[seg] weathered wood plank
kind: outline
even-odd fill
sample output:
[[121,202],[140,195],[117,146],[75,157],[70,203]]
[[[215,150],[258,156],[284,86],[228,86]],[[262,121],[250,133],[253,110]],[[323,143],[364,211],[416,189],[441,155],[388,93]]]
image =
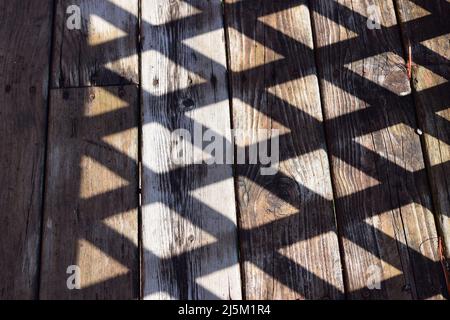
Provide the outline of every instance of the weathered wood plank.
[[[55,16],[55,33],[53,47],[52,86],[56,88],[101,85],[120,85],[134,83],[138,83],[138,58],[137,54],[138,16],[138,0],[58,0]],[[68,24],[72,26],[75,22],[77,11],[78,6],[81,20],[81,29],[69,29]]]
[[412,71],[414,92],[416,100],[416,106],[419,126],[424,133],[424,144],[428,171],[440,232],[446,245],[446,257],[450,259],[450,122],[450,86],[449,82],[450,76],[450,27],[448,21],[448,13],[450,9],[450,2],[438,0],[432,1],[407,1],[399,0],[398,5],[398,14],[402,23],[403,39],[406,47],[411,46],[411,50],[413,65]]
[[[138,209],[138,176],[137,167],[138,145],[138,89],[134,86],[121,87],[64,89],[52,90],[50,108],[46,187],[43,233],[40,298],[45,299],[129,299],[139,297]],[[80,273],[80,289],[69,290],[67,284],[68,278],[75,272],[68,266],[78,266]],[[111,134],[111,127],[120,126],[121,122],[135,123],[133,128]],[[111,114],[110,121],[101,121],[104,114]]]
[[41,2],[31,1],[13,1],[1,0],[0,5],[0,116],[2,120],[0,126],[0,181],[1,185],[0,198],[0,299],[32,299],[37,297],[41,211],[44,170],[45,141],[48,87],[48,67],[51,35],[52,1]]
[[[142,4],[142,35],[143,43],[142,66],[142,118],[144,123],[142,141],[143,172],[142,187],[143,214],[142,221],[143,246],[144,250],[142,275],[144,299],[241,299],[240,277],[237,254],[236,218],[232,166],[225,164],[196,164],[192,162],[189,141],[181,142],[170,138],[176,129],[185,129],[194,136],[194,125],[203,124],[202,130],[211,129],[230,140],[230,120],[228,95],[226,84],[226,59],[221,4],[219,0],[206,1],[198,0],[186,2],[182,1],[144,0]],[[177,158],[174,158],[174,151],[178,149]],[[203,147],[200,140],[196,147]],[[186,19],[195,15],[195,19]]]
[[[337,218],[343,245],[348,297],[361,299],[390,298],[402,299],[440,297],[443,291],[436,242],[436,231],[419,137],[415,133],[416,126],[412,99],[409,95],[410,88],[392,1],[372,1],[379,9],[381,30],[372,30],[367,27],[368,2],[347,0],[333,1],[320,0],[311,2],[314,13],[315,35],[319,48],[317,53],[329,150],[332,156],[332,170],[335,189]],[[380,290],[376,290],[377,278],[381,279]]]
[[251,145],[261,147],[265,139],[274,139],[271,134],[265,135],[263,130],[277,130],[280,136],[279,151],[281,162],[276,175],[263,175],[256,165],[239,165],[237,195],[240,214],[240,240],[246,299],[339,299],[344,297],[344,291],[337,233],[332,201],[333,195],[323,127],[318,82],[315,69],[310,15],[308,7],[295,1],[266,1],[249,5],[245,2],[227,1],[225,8],[230,48],[231,85],[233,96],[233,127],[238,130],[236,140],[238,147],[249,150]]
[[449,40],[450,26],[448,22],[448,13],[450,9],[450,2],[446,0],[396,0],[398,11],[398,15],[402,24],[402,31],[404,36],[405,44],[411,44],[414,61],[415,64],[426,65],[431,65],[448,64],[450,59],[450,47]]

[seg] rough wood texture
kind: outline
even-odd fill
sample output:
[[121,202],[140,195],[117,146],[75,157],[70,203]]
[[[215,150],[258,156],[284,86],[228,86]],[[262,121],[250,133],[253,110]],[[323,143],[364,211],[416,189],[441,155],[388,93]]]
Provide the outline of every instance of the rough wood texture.
[[48,69],[51,33],[52,1],[41,2],[33,1],[15,1],[1,0],[0,5],[0,116],[1,120],[0,128],[0,299],[31,299],[37,296],[37,282],[43,178],[48,86]]
[[[193,135],[195,125],[203,124],[203,130],[210,129],[230,140],[230,117],[228,95],[226,85],[226,59],[221,4],[219,0],[206,1],[170,2],[163,0],[143,0],[142,5],[143,20],[142,37],[143,41],[142,72],[143,91],[142,95],[143,143],[142,155],[144,164],[142,187],[143,215],[142,222],[143,245],[144,251],[142,276],[144,297],[148,299],[176,298],[181,299],[241,299],[240,277],[237,255],[236,219],[232,167],[222,164],[211,165],[191,163],[190,141],[171,140],[171,133],[178,128],[186,129]],[[175,162],[174,152],[178,147],[180,152]],[[196,147],[202,147],[201,141]]]
[[401,20],[405,46],[411,45],[413,66],[412,70],[413,82],[419,126],[424,133],[424,143],[427,166],[440,232],[446,245],[446,257],[450,259],[450,122],[450,86],[449,82],[450,76],[450,27],[448,20],[450,9],[450,2],[441,0],[428,1],[420,0],[408,1],[398,0],[398,14]]
[[437,65],[441,64],[448,65],[450,58],[450,45],[449,41],[450,25],[448,22],[448,18],[450,7],[450,0],[396,0],[398,11],[398,15],[402,24],[402,29],[405,42],[411,44],[413,55],[413,63],[421,65]]
[[266,1],[253,6],[242,4],[225,6],[230,48],[231,85],[233,96],[233,126],[238,130],[236,140],[238,147],[250,151],[251,145],[260,147],[274,136],[262,134],[264,129],[278,130],[280,142],[279,146],[280,164],[276,175],[262,175],[257,165],[239,165],[237,170],[238,176],[238,200],[240,223],[240,242],[243,264],[245,293],[247,299],[337,299],[345,297],[335,220],[332,202],[333,195],[324,135],[318,83],[315,70],[310,14],[307,6],[294,1]]
[[[40,295],[42,299],[130,299],[139,297],[139,268],[137,212],[138,202],[137,156],[138,148],[137,126],[138,108],[138,89],[134,86],[121,87],[65,89],[52,91],[50,108],[44,224]],[[80,266],[81,289],[68,290],[67,280],[71,274],[66,274],[67,268],[72,265]],[[134,123],[135,127],[125,131],[116,130],[123,122]],[[103,121],[105,114],[109,115],[109,121]]]
[[[442,296],[442,272],[438,263],[436,232],[419,137],[414,132],[416,126],[412,99],[408,96],[410,91],[401,44],[392,1],[372,1],[380,10],[381,30],[370,30],[367,26],[368,2],[343,0],[335,1],[321,0],[311,2],[314,13],[315,36],[319,47],[317,53],[327,133],[332,159],[332,172],[334,180],[338,223],[343,243],[345,272],[349,297],[366,299],[381,298],[418,299]],[[369,286],[378,275],[382,280],[380,290],[370,290]]]
[[[138,83],[138,57],[136,53],[137,47],[138,21],[138,0],[58,0],[55,16],[55,33],[53,47],[52,86],[57,88],[102,85],[118,85],[134,83]],[[70,6],[79,6],[81,15],[81,30],[70,30],[67,26],[67,20],[73,16],[73,11],[66,12]]]

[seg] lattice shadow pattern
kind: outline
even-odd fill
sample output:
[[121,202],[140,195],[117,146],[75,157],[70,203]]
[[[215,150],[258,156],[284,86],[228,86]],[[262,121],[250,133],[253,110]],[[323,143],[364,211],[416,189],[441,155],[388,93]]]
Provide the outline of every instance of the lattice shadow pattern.
[[[385,234],[363,220],[411,204],[411,199],[407,197],[391,200],[385,191],[390,189],[389,177],[381,173],[375,177],[379,184],[334,200],[334,205],[340,210],[356,205],[366,198],[373,198],[374,194],[379,196],[380,202],[370,206],[370,213],[365,217],[354,216],[354,221],[344,222],[358,225],[360,229],[380,239],[388,247],[396,247],[400,251],[407,253],[411,261],[427,270],[434,270],[439,273],[443,272],[441,266],[435,261],[394,238],[390,235]],[[259,17],[301,5],[307,5],[314,14],[322,15],[351,30],[357,25],[366,26],[367,18],[335,1],[327,12],[320,12],[320,6],[314,4],[310,1],[302,0],[270,1],[271,5],[263,5],[269,1],[245,0],[224,4],[224,10],[239,12],[245,16],[246,11],[253,20],[256,11]],[[385,48],[380,51],[378,46],[368,46],[366,52],[354,52],[347,57],[342,57],[336,67],[336,73],[345,73],[348,80],[357,83],[355,92],[348,92],[348,88],[341,89],[377,108],[384,108],[382,102],[389,101],[389,106],[404,106],[406,100],[410,106],[413,102],[411,96],[401,96],[345,68],[345,64],[368,58],[390,51],[401,57],[405,56],[404,52],[395,48]],[[386,118],[381,128],[380,122],[370,122],[371,114],[378,114],[373,107],[357,111],[356,113],[342,115],[322,122],[284,101],[278,101],[289,113],[308,120],[311,127],[320,131],[324,128],[342,127],[357,119],[367,119],[351,134],[354,138],[382,130],[395,125],[401,124],[404,119]],[[415,171],[407,170],[397,163],[359,144],[353,140],[347,141],[349,158],[342,158],[342,154],[333,154],[334,146],[328,146],[328,157],[336,157],[363,172],[367,169],[358,160],[351,156],[356,153],[363,155],[377,162],[389,172],[395,172],[405,181],[414,181],[426,178],[427,173],[425,168]],[[314,192],[281,172],[272,177],[260,177],[256,180],[253,173],[259,169],[259,165],[237,165],[235,169],[236,179],[243,177],[252,180],[272,194],[294,207],[299,206],[285,191],[278,187],[280,183],[297,188],[299,193]],[[280,42],[272,42],[271,50],[282,54],[283,58],[264,65],[238,72],[230,71],[225,67],[187,46],[179,40],[176,46],[181,46],[186,55],[194,54],[206,63],[213,65],[215,70],[221,70],[228,73],[230,79],[241,78],[251,79],[260,74],[269,66],[275,70],[280,66],[293,63],[298,57],[290,55],[290,51],[275,44]],[[343,289],[327,282],[295,262],[277,252],[261,252],[261,256],[268,255],[282,267],[295,268],[315,285],[320,287],[331,296],[338,296]],[[258,20],[255,27],[265,29],[265,36],[282,39],[286,47],[295,47],[305,51],[311,51],[311,56],[317,56],[325,53],[334,48],[338,49],[344,43],[336,43],[329,46],[312,49],[281,32],[272,28]],[[340,86],[336,79],[322,72],[317,72],[315,65],[305,67],[302,71],[293,69],[290,74],[280,74],[267,80],[267,88],[313,74],[335,85]],[[241,240],[272,232],[286,229],[293,217],[285,217],[255,228],[239,230]],[[198,251],[219,246],[224,239],[213,230],[203,230],[218,238],[216,242],[161,260],[161,265],[174,265],[183,268],[183,264]],[[376,34],[383,34],[387,37],[400,38],[398,24],[375,31],[365,31],[356,37],[344,41],[349,48],[361,41],[368,43],[376,40]],[[249,261],[279,282],[305,297],[311,297],[307,288],[297,287],[285,278],[285,274],[274,274],[270,266],[261,263],[261,259],[256,258]],[[194,15],[168,22],[164,25],[152,26],[147,21],[141,20],[141,27],[163,29],[193,24],[205,12],[200,12]],[[108,126],[101,132],[93,130],[96,134],[95,139],[100,139],[105,136],[127,130],[136,126],[130,117],[124,117],[125,121]],[[136,270],[135,261],[128,261],[114,252],[108,251],[108,246],[95,239],[87,239],[95,246],[131,270]],[[135,112],[128,110],[120,110],[86,119],[87,126],[98,127],[98,123],[104,123],[117,118],[117,113]],[[192,87],[187,89],[169,93],[163,97],[155,97],[144,90],[141,94],[142,99],[164,99],[164,101],[178,101],[180,96],[187,96]],[[131,251],[137,250],[136,245],[98,220],[97,227],[112,235]],[[234,222],[229,220],[197,199],[193,198],[184,201],[195,202],[197,206],[214,215],[226,228],[234,226]],[[124,192],[136,192],[133,188],[116,190],[87,199],[80,199],[79,202],[104,202]],[[129,273],[83,289],[95,292],[97,287],[113,287],[122,281],[129,281]],[[99,61],[99,73],[117,80],[117,84],[128,84],[130,79],[125,79],[104,67],[109,61]],[[382,260],[379,249],[356,238],[348,240]],[[288,242],[284,241],[281,245],[286,246],[321,235],[299,232],[297,237],[291,235]],[[110,162],[106,163],[98,157],[97,161],[124,179],[135,179]],[[406,23],[412,25],[429,25],[441,12],[431,12],[432,14]],[[136,203],[124,203],[111,212],[105,212],[100,215],[105,218],[130,210]],[[224,21],[231,27],[252,39],[255,35],[249,28],[245,28],[238,22]],[[200,170],[201,165],[190,165],[165,174],[178,179],[188,170]],[[440,30],[438,35],[434,28],[423,32],[428,40],[450,32],[450,24],[446,29]],[[117,163],[126,163],[133,167],[135,160],[116,150]],[[284,150],[280,155],[280,162],[303,155],[293,150]],[[440,286],[434,286],[421,297],[428,298],[442,293],[444,289]],[[447,65],[449,60],[423,46],[435,60]],[[268,112],[267,116],[287,127],[286,119]],[[115,39],[108,43],[93,47],[92,51],[101,51],[109,46],[114,47]],[[280,135],[280,146],[292,139],[291,132]],[[159,176],[148,167],[142,167],[142,175]],[[404,277],[400,275],[382,282],[382,287],[397,282],[397,277]],[[413,128],[417,127],[415,118],[402,123]],[[312,152],[322,148],[322,141],[318,146],[310,146],[305,152]],[[430,10],[426,1],[412,0],[418,5]],[[173,203],[163,203],[183,216],[178,205],[173,208]],[[192,35],[188,32],[182,33],[188,38],[197,36],[196,29],[192,27]],[[419,200],[425,208],[434,211],[430,202]],[[185,291],[180,293],[181,298],[191,298],[193,293]],[[155,254],[143,248],[143,257],[153,256]],[[397,261],[383,261],[401,270]],[[199,1],[183,0],[195,8]],[[363,292],[346,292],[350,296],[361,296]],[[450,3],[441,0],[443,6],[450,12]],[[185,118],[177,121],[194,123],[192,119]],[[433,88],[428,90],[440,90],[449,83],[444,83],[438,88]],[[201,228],[207,228],[196,221],[190,221]],[[265,39],[253,39],[266,45]],[[397,186],[401,192],[408,185]],[[214,272],[220,270],[205,270],[205,274]],[[143,46],[140,53],[151,49]],[[226,100],[234,98],[246,99],[243,97],[225,97]],[[206,184],[220,182],[216,180],[204,182]],[[180,291],[188,290],[180,283]],[[272,100],[280,99],[267,93]],[[144,297],[155,292],[143,292]],[[450,137],[446,137],[445,143],[450,144]],[[252,106],[253,101],[242,101]],[[375,172],[364,172],[373,177]],[[181,65],[189,71],[190,65]],[[124,16],[130,16],[129,12],[123,11]],[[114,94],[114,89],[104,88]],[[196,108],[201,108],[206,106],[196,104]],[[81,183],[76,181],[67,181],[67,183]],[[108,1],[107,6],[116,6]],[[447,162],[438,166],[449,166]],[[198,84],[196,90],[205,84]],[[216,298],[211,291],[210,298]],[[323,199],[332,205],[331,200]],[[86,155],[95,157],[95,153]],[[144,207],[150,203],[141,203]],[[304,74],[307,69],[311,74]],[[109,17],[101,17],[107,21]],[[128,37],[136,37],[133,33]],[[124,9],[114,7],[119,11]],[[177,128],[167,128],[172,131]],[[247,146],[247,152],[252,146]],[[223,28],[223,24],[216,27]],[[335,231],[331,229],[323,232]],[[140,123],[144,126],[149,123]],[[438,73],[439,69],[433,71]]]

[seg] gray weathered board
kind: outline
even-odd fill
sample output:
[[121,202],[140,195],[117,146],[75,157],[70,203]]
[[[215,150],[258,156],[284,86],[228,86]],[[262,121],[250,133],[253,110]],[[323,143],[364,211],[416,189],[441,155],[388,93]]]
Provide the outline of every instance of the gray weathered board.
[[446,246],[446,258],[450,259],[450,82],[450,25],[448,21],[450,9],[450,2],[442,0],[428,1],[413,1],[397,0],[399,11],[399,16],[402,23],[403,38],[405,47],[411,47],[413,85],[419,126],[424,133],[424,144],[430,184],[433,196],[440,232]]
[[192,153],[192,141],[173,139],[173,131],[180,128],[185,129],[193,135],[196,126],[203,125],[202,131],[210,129],[230,140],[230,119],[226,72],[226,56],[221,4],[219,0],[206,1],[170,2],[163,0],[143,0],[142,5],[142,123],[142,155],[143,161],[142,194],[143,294],[145,299],[241,299],[241,285],[238,261],[235,200],[232,167],[226,164],[206,165],[193,161],[191,154],[195,153],[195,159],[201,160],[200,141]]
[[[52,71],[52,87],[58,88],[65,87],[79,87],[97,85],[116,85],[138,83],[138,57],[136,53],[138,48],[138,0],[58,0],[55,13]],[[66,27],[72,25],[79,11],[74,11],[73,7],[79,7],[81,20],[80,30]]]
[[32,299],[37,297],[41,214],[44,168],[46,123],[48,88],[52,11],[52,1],[18,1],[0,0],[0,163],[0,299]]
[[[276,175],[263,175],[258,165],[237,165],[237,195],[240,218],[240,241],[245,297],[249,299],[339,299],[345,297],[337,234],[332,201],[333,195],[323,127],[318,81],[315,69],[310,14],[308,7],[293,1],[277,2],[265,2],[255,6],[228,1],[225,10],[229,42],[233,120],[234,128],[238,129],[236,139],[237,147],[250,151],[252,145],[261,148],[267,141],[278,135],[280,161]],[[268,132],[263,130],[277,130]]]
[[[138,100],[139,92],[136,86],[112,86],[138,82],[138,0],[93,1],[81,0],[72,1],[60,0],[56,5],[53,40],[52,86],[57,88],[72,87],[53,91],[49,119],[46,187],[43,232],[40,298],[113,299],[139,298],[138,199]],[[69,290],[67,284],[73,274],[72,265],[79,267],[81,290]],[[73,7],[80,8],[81,30],[68,28],[68,22],[76,12]],[[94,85],[101,85],[104,87],[74,88]]]
[[[138,172],[137,168],[138,146],[138,90],[136,86],[100,87],[51,90],[45,202],[44,215],[40,295],[40,299],[130,299],[139,297],[138,204]],[[70,266],[79,267],[80,285],[79,290],[70,290],[74,271]],[[135,127],[122,131],[115,131],[121,122],[135,123]],[[101,121],[104,114],[109,114],[109,121]]]
[[[442,273],[438,261],[436,231],[419,136],[415,134],[416,125],[413,102],[402,50],[400,35],[392,1],[373,1],[379,7],[382,29],[373,31],[367,27],[368,2],[356,1],[333,1],[321,0],[312,2],[312,9],[317,12],[313,17],[323,104],[335,191],[337,220],[343,245],[344,264],[349,298],[363,299],[370,298],[394,298],[401,299],[442,297]],[[368,285],[371,275],[382,279],[380,290],[369,290]]]

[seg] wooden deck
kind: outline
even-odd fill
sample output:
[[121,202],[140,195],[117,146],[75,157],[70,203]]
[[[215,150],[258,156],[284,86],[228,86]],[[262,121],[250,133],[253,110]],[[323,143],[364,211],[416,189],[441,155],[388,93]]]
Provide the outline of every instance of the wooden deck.
[[[450,1],[442,0],[111,0],[0,1],[0,299],[448,299],[450,244]],[[224,139],[223,148],[245,153],[244,163],[192,161],[205,142],[193,146],[187,141],[174,141],[173,132],[182,129],[195,136],[200,126],[200,137],[206,130]],[[280,148],[276,174],[262,175],[263,164],[248,155],[275,140]],[[79,288],[69,289],[73,276],[79,270]],[[374,14],[381,18],[380,28],[369,28]],[[82,29],[68,27],[75,22],[78,7]]]

